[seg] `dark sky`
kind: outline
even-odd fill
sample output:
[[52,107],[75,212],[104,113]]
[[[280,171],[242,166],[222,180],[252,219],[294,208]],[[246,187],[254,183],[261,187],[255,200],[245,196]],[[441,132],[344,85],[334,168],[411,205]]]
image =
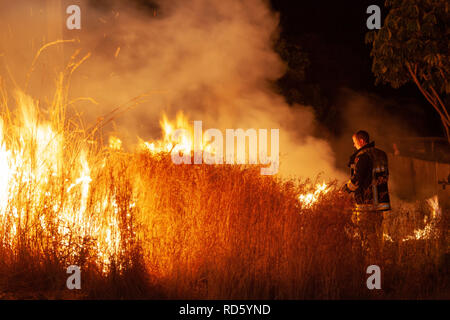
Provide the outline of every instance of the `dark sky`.
[[[332,103],[336,99],[340,89],[344,87],[363,92],[373,93],[387,99],[393,99],[399,103],[393,107],[392,112],[400,116],[411,119],[420,117],[423,123],[421,135],[428,135],[443,136],[443,131],[440,127],[440,121],[432,107],[422,96],[416,86],[412,83],[398,89],[394,89],[386,85],[375,86],[375,79],[371,71],[370,46],[365,44],[364,37],[367,32],[366,21],[369,16],[366,12],[368,6],[374,4],[380,6],[382,19],[387,15],[388,9],[384,7],[384,0],[357,0],[335,1],[313,0],[303,1],[271,0],[272,7],[280,13],[280,27],[282,31],[282,37],[299,44],[308,54],[311,64],[307,73],[308,81],[319,84],[322,91]],[[411,110],[411,105],[417,105],[416,110]]]
[[[315,79],[322,82],[324,86],[332,88],[341,85],[349,86],[355,88],[365,88],[372,85],[374,80],[370,71],[369,47],[364,44],[364,36],[367,31],[366,24],[367,15],[365,10],[369,4],[378,4],[385,1],[366,1],[362,0],[350,1],[325,1],[321,0],[305,1],[272,0],[273,8],[280,12],[280,23],[283,36],[297,40],[308,52],[311,60],[317,59],[320,64],[315,64],[314,68],[321,68],[314,73]],[[324,69],[328,77],[319,76]],[[329,79],[334,81],[326,81]]]

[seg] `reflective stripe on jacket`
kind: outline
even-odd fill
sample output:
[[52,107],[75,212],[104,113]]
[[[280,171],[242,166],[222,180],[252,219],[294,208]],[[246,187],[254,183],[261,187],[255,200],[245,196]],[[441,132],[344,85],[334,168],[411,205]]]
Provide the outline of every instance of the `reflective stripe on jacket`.
[[351,169],[351,177],[347,184],[348,189],[354,193],[357,211],[381,211],[390,210],[390,202],[388,188],[388,178],[389,174],[388,167],[388,159],[385,152],[379,149],[375,148],[375,143],[371,142],[354,153],[350,159],[349,165]]

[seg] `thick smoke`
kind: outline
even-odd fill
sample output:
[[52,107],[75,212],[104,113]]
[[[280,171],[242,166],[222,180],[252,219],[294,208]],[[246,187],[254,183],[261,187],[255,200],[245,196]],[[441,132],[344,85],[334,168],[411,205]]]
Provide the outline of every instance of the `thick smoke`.
[[[0,54],[4,53],[1,69],[2,76],[7,79],[8,72],[18,76],[14,80],[23,88],[33,56],[40,46],[59,37],[66,39],[78,38],[80,42],[49,47],[42,55],[30,80],[29,92],[43,99],[51,96],[51,89],[58,68],[68,62],[71,55],[80,47],[79,58],[90,52],[90,56],[72,76],[70,97],[92,97],[99,105],[85,101],[76,103],[75,107],[82,112],[86,122],[91,123],[133,98],[146,93],[145,102],[123,112],[114,119],[114,132],[129,145],[135,143],[138,137],[148,140],[160,138],[159,120],[163,111],[173,118],[180,109],[192,120],[202,120],[204,129],[217,128],[224,132],[226,128],[280,129],[280,172],[285,176],[315,177],[319,172],[330,178],[343,178],[342,174],[335,169],[332,149],[326,141],[313,137],[312,133],[316,127],[315,118],[311,107],[299,106],[289,107],[282,97],[272,92],[271,83],[283,75],[286,66],[272,48],[278,34],[278,17],[263,0],[240,1],[236,0],[218,1],[196,0],[191,1],[167,0],[158,2],[154,10],[125,1],[108,1],[101,5],[78,1],[52,1],[61,15],[48,12],[48,2],[22,1],[2,3],[0,8],[1,40]],[[65,8],[71,4],[80,4],[82,16],[82,30],[69,32],[65,27]]]
[[[398,114],[399,106],[399,102],[378,96],[378,95],[354,91],[353,89],[342,88],[336,102],[338,107],[342,114],[341,127],[342,134],[338,137],[332,138],[332,145],[336,155],[337,163],[344,165],[347,163],[348,155],[355,151],[352,146],[352,135],[359,130],[366,130],[370,135],[371,140],[375,142],[377,147],[381,148],[390,154],[394,152],[393,145],[396,144],[398,148],[401,148],[401,141],[406,138],[416,137],[420,136],[420,126],[424,124],[420,119],[416,119],[412,116],[406,119],[403,113]],[[418,113],[421,107],[409,101],[403,101],[400,107],[414,113]]]

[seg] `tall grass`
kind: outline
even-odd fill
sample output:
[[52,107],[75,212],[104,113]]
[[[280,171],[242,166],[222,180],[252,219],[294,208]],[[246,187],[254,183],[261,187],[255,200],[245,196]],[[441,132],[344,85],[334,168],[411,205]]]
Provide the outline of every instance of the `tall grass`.
[[[367,264],[351,216],[351,200],[335,191],[331,191],[311,208],[302,209],[296,196],[304,191],[306,184],[279,181],[274,177],[261,176],[258,169],[233,166],[207,166],[173,165],[168,155],[126,154],[118,153],[108,155],[107,163],[93,178],[86,215],[104,214],[95,209],[103,199],[116,199],[109,215],[114,215],[120,235],[118,245],[111,250],[107,268],[100,263],[96,246],[103,245],[94,238],[72,238],[63,246],[64,241],[49,240],[36,225],[33,219],[18,233],[18,245],[14,247],[3,244],[1,248],[1,290],[9,292],[12,297],[50,298],[161,298],[206,299],[329,299],[352,298],[429,298],[444,297],[448,292],[448,263],[444,262],[445,244],[443,237],[444,219],[433,227],[433,235],[427,239],[402,241],[408,235],[414,235],[414,229],[423,228],[423,219],[411,219],[427,212],[391,212],[384,223],[392,241],[385,241],[384,258],[376,262],[383,270],[383,294],[370,292],[365,285]],[[66,268],[73,263],[82,268],[82,291],[72,292],[65,288]],[[37,217],[48,215],[43,204],[30,215]],[[62,196],[54,191],[51,198],[59,202]]]
[[[4,298],[64,298],[252,299],[427,298],[448,297],[449,281],[447,251],[448,211],[434,217],[425,205],[397,209],[387,214],[384,223],[386,238],[383,255],[377,262],[383,271],[383,291],[371,292],[366,286],[367,260],[352,218],[352,200],[334,187],[310,208],[302,207],[297,197],[308,190],[308,181],[284,181],[272,176],[261,176],[258,167],[230,165],[174,165],[167,153],[153,154],[145,151],[125,152],[103,146],[94,131],[87,131],[66,116],[68,105],[66,79],[74,70],[70,69],[67,75],[62,74],[56,89],[55,100],[47,106],[40,106],[32,99],[19,91],[12,95],[2,86],[0,161],[2,173],[0,213],[0,296]],[[82,269],[82,290],[66,289],[66,268],[74,263]],[[429,232],[421,239],[407,238],[427,225]]]

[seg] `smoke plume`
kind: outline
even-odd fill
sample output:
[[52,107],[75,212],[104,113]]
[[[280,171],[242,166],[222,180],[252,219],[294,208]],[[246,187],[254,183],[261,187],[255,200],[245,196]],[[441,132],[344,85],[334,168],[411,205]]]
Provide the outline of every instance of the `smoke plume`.
[[[305,106],[288,106],[283,97],[273,92],[271,83],[283,75],[286,66],[272,48],[278,36],[278,16],[264,0],[241,1],[237,0],[218,1],[194,0],[189,2],[176,0],[158,1],[152,7],[126,1],[89,2],[83,1],[19,1],[0,4],[0,33],[1,75],[10,86],[14,83],[23,88],[35,53],[43,44],[59,39],[79,39],[74,43],[59,44],[43,50],[30,78],[27,91],[40,99],[51,99],[55,76],[78,48],[80,57],[90,53],[90,57],[76,70],[71,79],[70,98],[91,97],[99,104],[81,100],[70,107],[79,110],[88,124],[135,97],[145,94],[145,101],[117,115],[110,130],[129,145],[137,142],[137,137],[147,140],[160,138],[159,120],[163,111],[173,118],[180,109],[192,120],[203,120],[203,128],[218,128],[225,132],[226,128],[280,129],[280,172],[285,176],[315,177],[319,173],[328,178],[343,178],[342,174],[335,168],[333,152],[328,142],[312,136],[316,125],[312,108]],[[82,21],[81,30],[67,30],[65,8],[71,4],[78,4],[81,9]]]

